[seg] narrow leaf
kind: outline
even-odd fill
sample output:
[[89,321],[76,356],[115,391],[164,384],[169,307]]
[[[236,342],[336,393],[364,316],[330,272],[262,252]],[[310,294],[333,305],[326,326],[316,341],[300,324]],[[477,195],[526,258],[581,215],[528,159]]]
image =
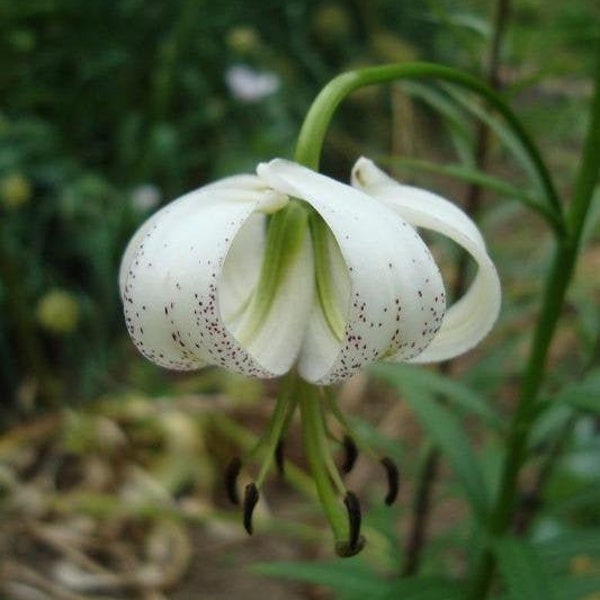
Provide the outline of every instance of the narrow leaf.
[[[548,177],[548,173],[541,169],[543,164],[534,162],[535,157],[532,153],[532,148],[528,148],[523,143],[523,139],[516,134],[513,127],[507,126],[503,120],[497,118],[487,111],[474,98],[451,86],[445,86],[450,96],[454,98],[457,102],[487,125],[505,145],[536,186],[539,196],[536,206],[532,206],[540,215],[545,217],[549,225],[553,227],[556,232],[561,232],[565,226],[556,194]],[[538,160],[541,161],[541,157],[537,156]]]
[[403,89],[412,96],[418,98],[442,116],[445,125],[456,150],[460,162],[469,165],[474,165],[474,139],[473,128],[466,113],[446,94],[438,89],[429,85],[425,85],[415,82],[403,82]]
[[562,500],[556,501],[546,509],[554,515],[559,515],[563,516],[570,513],[572,514],[592,508],[600,506],[600,481],[586,486],[580,491],[574,493],[570,493],[567,497]]
[[540,204],[535,198],[525,190],[484,172],[461,164],[440,165],[426,160],[398,157],[384,161],[396,166],[433,173],[449,177],[487,189],[497,193],[504,197],[517,201],[531,209],[542,214],[546,218],[552,218],[545,206]]
[[[450,410],[439,402],[433,400],[431,392],[423,382],[417,382],[414,377],[389,377],[388,382],[401,391],[404,399],[410,406],[422,426],[440,448],[452,466],[467,500],[470,504],[478,521],[484,520],[489,510],[489,492],[486,486],[479,466],[475,459],[473,448],[469,445],[468,437],[461,426],[459,421]],[[378,365],[377,369],[380,374],[384,373]]]
[[538,174],[528,154],[515,134],[497,118],[495,117],[470,95],[461,90],[451,86],[444,86],[450,97],[454,98],[458,104],[464,108],[486,124],[494,132],[510,151],[520,165],[531,178],[534,182],[539,183],[539,179]]
[[584,575],[573,577],[566,577],[553,581],[552,586],[555,591],[555,598],[562,600],[592,600],[597,596],[593,595],[600,590],[600,575]]
[[461,382],[433,371],[406,364],[393,364],[377,363],[368,368],[370,373],[395,387],[402,387],[403,382],[424,387],[428,391],[442,396],[450,403],[462,412],[479,417],[496,430],[501,430],[503,425],[501,418],[486,401],[483,397]]
[[551,539],[543,542],[537,542],[536,547],[538,552],[550,569],[557,569],[564,568],[573,557],[579,555],[588,555],[600,558],[600,528],[589,528],[584,530],[578,530],[562,533]]
[[509,593],[510,600],[550,600],[555,597],[542,563],[535,548],[527,542],[511,538],[504,538],[495,542],[493,546],[498,562],[500,573]]
[[431,577],[431,578],[412,577],[398,580],[389,588],[388,595],[381,600],[390,600],[394,598],[405,600],[447,600],[464,600],[465,596],[465,591],[463,587],[456,582],[448,579]]
[[261,575],[282,579],[306,582],[325,586],[345,596],[350,593],[355,597],[381,599],[385,598],[390,589],[390,583],[384,579],[369,571],[352,559],[341,561],[320,563],[286,562],[280,562],[262,563],[252,566],[252,571]]
[[580,410],[596,414],[600,414],[600,368],[593,371],[581,381],[567,386],[557,396],[556,401],[571,406]]
[[363,564],[351,560],[322,563],[282,562],[257,564],[252,567],[252,571],[261,575],[295,581],[300,581],[324,586],[335,592],[337,596],[346,600],[389,600],[393,598],[402,598],[402,600],[458,600],[464,599],[464,590],[457,582],[442,578],[419,578],[415,577],[403,579],[395,578],[386,579],[376,572],[368,570]]

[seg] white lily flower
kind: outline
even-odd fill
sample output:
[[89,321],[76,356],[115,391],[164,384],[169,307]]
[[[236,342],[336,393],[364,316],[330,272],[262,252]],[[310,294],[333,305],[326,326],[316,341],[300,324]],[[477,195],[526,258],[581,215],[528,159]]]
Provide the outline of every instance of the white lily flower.
[[[121,264],[120,285],[128,331],[143,355],[165,367],[184,370],[216,365],[250,376],[277,377],[293,369],[308,382],[327,385],[348,378],[365,365],[378,360],[427,362],[447,359],[469,350],[487,334],[499,313],[500,283],[477,227],[458,207],[430,192],[398,184],[362,157],[353,168],[352,187],[281,158],[258,166],[256,175],[233,176],[189,193],[161,209],[141,227],[130,242]],[[438,267],[415,227],[431,229],[452,239],[472,256],[479,270],[467,294],[446,311],[444,286]]]

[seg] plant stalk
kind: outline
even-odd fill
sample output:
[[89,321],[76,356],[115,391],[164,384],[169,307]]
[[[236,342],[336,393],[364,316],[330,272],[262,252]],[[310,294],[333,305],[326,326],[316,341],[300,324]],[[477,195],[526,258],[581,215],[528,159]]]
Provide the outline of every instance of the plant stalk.
[[347,72],[335,78],[322,90],[313,103],[304,121],[299,135],[294,157],[297,162],[318,171],[324,139],[336,109],[350,93],[366,86],[387,83],[403,79],[434,79],[449,82],[470,90],[482,97],[502,116],[515,135],[532,164],[544,193],[544,198],[547,202],[552,225],[559,235],[563,234],[563,217],[561,204],[549,173],[538,150],[519,120],[502,97],[478,78],[453,68],[435,64],[421,62],[392,64],[366,68]]
[[[561,313],[565,297],[579,253],[582,234],[600,171],[600,68],[595,73],[594,96],[592,102],[590,121],[584,145],[582,160],[576,176],[573,200],[567,214],[568,236],[557,242],[543,297],[540,315],[536,325],[529,358],[520,387],[519,401],[511,426],[500,487],[489,523],[488,533],[493,538],[504,534],[510,525],[517,493],[519,474],[526,460],[529,436],[538,408],[538,393],[544,377],[549,348]],[[470,596],[474,600],[485,598],[491,584],[496,561],[490,549],[486,549],[475,567]]]

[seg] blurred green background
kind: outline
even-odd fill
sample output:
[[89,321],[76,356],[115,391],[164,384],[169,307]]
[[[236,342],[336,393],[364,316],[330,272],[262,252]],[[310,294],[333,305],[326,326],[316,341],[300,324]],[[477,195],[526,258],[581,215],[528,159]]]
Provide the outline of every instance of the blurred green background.
[[[149,363],[138,354],[126,334],[116,282],[120,258],[131,234],[148,215],[177,196],[226,175],[253,171],[259,161],[292,156],[296,135],[313,98],[330,79],[346,69],[389,62],[427,60],[458,67],[487,79],[496,3],[471,0],[283,0],[212,2],[197,0],[0,0],[0,432],[0,515],[9,517],[0,529],[0,585],[11,556],[47,566],[65,550],[51,534],[89,530],[91,518],[103,535],[135,542],[150,536],[181,549],[180,570],[158,587],[172,587],[189,566],[191,545],[198,554],[187,591],[172,598],[197,598],[198,586],[213,584],[211,597],[249,597],[248,579],[237,580],[235,566],[261,558],[314,558],[321,530],[303,525],[306,513],[286,487],[275,487],[275,496],[294,518],[260,522],[268,532],[293,538],[293,547],[270,540],[244,548],[235,560],[211,549],[235,538],[241,527],[222,507],[221,473],[235,448],[247,448],[268,415],[273,387],[214,371],[176,376]],[[600,6],[591,0],[516,0],[512,5],[495,75],[500,86],[538,144],[566,201],[580,155],[590,97]],[[323,171],[345,181],[357,156],[367,154],[403,177],[463,203],[472,189],[460,174],[477,166],[477,125],[468,112],[481,106],[471,98],[459,101],[444,87],[412,85],[366,89],[353,95],[337,113],[324,150]],[[511,412],[550,244],[540,222],[516,202],[495,202],[495,194],[486,195],[480,221],[504,284],[504,307],[499,325],[485,346],[486,360],[467,358],[456,379],[483,395],[497,412]],[[547,551],[559,574],[600,576],[597,453],[597,419],[575,419],[560,409],[541,421],[532,455],[536,467],[552,436],[565,429],[566,456],[548,487],[551,507],[536,532],[540,537],[571,533],[585,548],[556,541]],[[598,232],[591,232],[550,361],[549,388],[555,390],[585,371],[598,339]],[[406,480],[415,479],[428,439],[416,432],[410,414],[390,392],[359,379],[341,392],[342,403],[369,419],[394,414],[377,428],[359,425],[374,446],[400,461]],[[324,571],[304,578],[344,589],[350,572],[379,584],[379,570],[396,571],[403,541],[398,525],[409,503],[406,497],[396,512],[374,507],[366,524],[371,530],[363,571]],[[433,529],[442,533],[426,560],[425,572],[461,573],[469,544],[464,508],[457,508],[452,480]],[[490,482],[497,474],[505,439],[459,412],[481,449],[480,461]],[[488,146],[487,171],[516,186],[526,186],[525,173],[496,136]],[[201,566],[212,559],[233,568],[213,581]],[[290,584],[278,598],[320,597]],[[42,590],[33,573],[16,570],[10,576]],[[28,531],[26,540],[15,525],[24,522],[58,528]],[[182,524],[207,525],[190,540]],[[454,173],[432,172],[431,163],[457,167]],[[468,405],[470,395],[448,388]],[[290,454],[298,458],[298,440],[292,440]],[[262,579],[256,598],[270,589]]]
[[[483,74],[492,30],[493,4],[461,1],[399,2],[388,0],[333,2],[312,0],[210,3],[199,0],[148,1],[2,0],[0,4],[0,385],[4,424],[39,409],[91,398],[148,374],[125,337],[115,282],[119,259],[129,235],[150,212],[179,194],[230,173],[252,171],[258,161],[290,154],[302,119],[318,90],[337,73],[355,66],[416,59],[433,60]],[[516,1],[503,51],[501,77],[512,88],[532,130],[546,137],[555,167],[571,173],[570,152],[578,144],[584,124],[580,114],[587,95],[586,78],[593,67],[590,49],[598,12],[593,2],[550,3],[533,0]],[[419,115],[430,128],[415,129],[410,114],[395,120],[389,92],[374,88],[355,95],[336,118],[325,153],[324,169],[344,180],[356,155],[389,153],[394,135],[409,136],[408,147],[391,149],[443,157],[452,145],[438,133],[430,111]],[[150,374],[150,387],[160,384],[161,376]]]

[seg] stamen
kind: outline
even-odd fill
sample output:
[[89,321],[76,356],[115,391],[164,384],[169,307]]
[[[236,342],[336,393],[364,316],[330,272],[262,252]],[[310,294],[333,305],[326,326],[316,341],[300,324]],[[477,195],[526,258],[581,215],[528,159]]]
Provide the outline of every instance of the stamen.
[[277,444],[275,451],[275,460],[278,473],[282,478],[285,474],[285,465],[284,446],[284,442],[281,438]]
[[353,492],[348,491],[344,499],[344,503],[348,511],[349,523],[349,545],[350,549],[355,549],[357,545],[360,536],[361,518],[361,514],[360,505],[357,497]]
[[[348,517],[340,505],[338,496],[332,484],[337,482],[332,481],[330,463],[333,463],[327,442],[327,436],[324,424],[323,405],[314,386],[298,379],[296,383],[296,391],[301,413],[302,435],[304,449],[309,463],[310,469],[319,499],[335,536],[337,553],[341,556],[350,556],[348,546]],[[338,474],[337,478],[342,487],[342,493],[346,494],[345,489]]]
[[344,557],[350,557],[356,555],[364,548],[365,542],[364,537],[360,535],[361,521],[361,513],[359,501],[356,495],[349,490],[344,497],[344,503],[348,512],[349,534],[349,539],[345,542],[338,542],[336,545],[336,551],[339,556]]
[[358,456],[358,450],[356,445],[353,439],[349,436],[345,435],[343,439],[343,444],[345,455],[344,462],[341,468],[342,472],[346,474],[351,471],[355,463]]
[[322,390],[331,414],[338,422],[345,432],[343,443],[347,456],[346,460],[342,469],[346,473],[351,470],[358,455],[358,450],[374,459],[374,452],[370,447],[362,438],[345,416],[343,412],[338,405],[334,394],[329,390]]
[[225,471],[224,481],[228,497],[233,504],[238,505],[239,503],[239,496],[237,488],[237,479],[241,471],[242,463],[239,457],[232,458]]
[[252,456],[261,453],[264,457],[256,482],[258,488],[262,487],[274,460],[279,472],[283,475],[283,454],[282,437],[286,431],[290,423],[296,408],[297,403],[290,393],[290,389],[285,388],[277,400],[275,409],[270,421],[268,428],[265,434],[252,452]]
[[386,505],[389,506],[396,500],[399,490],[399,471],[397,466],[391,458],[386,456],[387,457],[382,458],[380,462],[383,466],[386,472],[388,484],[388,492],[384,500]]
[[246,485],[245,490],[243,508],[243,525],[249,535],[252,535],[253,531],[252,518],[253,512],[255,507],[258,502],[260,495],[258,489],[254,483],[250,483]]

